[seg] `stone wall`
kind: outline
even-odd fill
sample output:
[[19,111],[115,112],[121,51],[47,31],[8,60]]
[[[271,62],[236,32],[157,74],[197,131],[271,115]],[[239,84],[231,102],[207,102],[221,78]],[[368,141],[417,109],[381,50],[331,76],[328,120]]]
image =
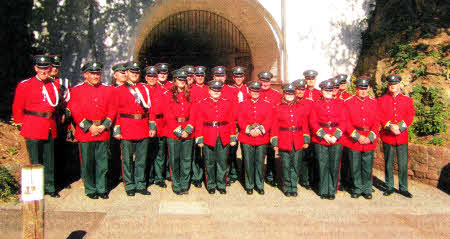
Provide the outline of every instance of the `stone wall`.
[[[450,150],[445,147],[428,146],[415,144],[409,144],[408,151],[409,162],[408,163],[408,177],[411,179],[440,188],[449,193],[450,191],[450,165],[449,161],[450,157]],[[385,171],[384,170],[385,163],[382,148],[382,143],[379,142],[375,155],[374,168]],[[394,171],[398,170],[397,158],[394,161]]]

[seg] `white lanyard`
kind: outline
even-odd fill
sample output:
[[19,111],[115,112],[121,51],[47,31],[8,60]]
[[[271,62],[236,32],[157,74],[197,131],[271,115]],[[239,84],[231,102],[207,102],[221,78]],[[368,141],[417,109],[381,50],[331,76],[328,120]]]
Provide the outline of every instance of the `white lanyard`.
[[42,91],[42,93],[44,97],[43,101],[44,100],[45,102],[45,98],[49,104],[53,107],[56,107],[58,105],[59,101],[59,97],[57,89],[53,82],[51,82],[52,85],[54,90],[56,101],[55,99],[55,103],[52,102],[49,95],[44,83]]
[[144,86],[147,96],[148,101],[146,103],[140,91],[137,87],[136,85],[136,90],[135,88],[136,93],[138,96],[140,100],[143,104],[144,107],[148,109],[149,107],[150,109],[151,104],[149,90]]

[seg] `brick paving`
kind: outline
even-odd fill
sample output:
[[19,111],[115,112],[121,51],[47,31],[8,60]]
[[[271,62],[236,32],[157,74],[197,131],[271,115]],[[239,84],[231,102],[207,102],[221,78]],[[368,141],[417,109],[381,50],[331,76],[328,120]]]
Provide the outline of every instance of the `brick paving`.
[[[255,194],[248,196],[240,184],[236,183],[229,187],[227,195],[209,195],[204,188],[192,188],[188,195],[177,196],[168,189],[164,190],[153,185],[149,188],[152,196],[143,196],[127,197],[121,184],[111,191],[109,200],[91,200],[84,196],[83,186],[81,180],[72,184],[72,189],[62,190],[60,199],[45,197],[45,213],[46,238],[223,238],[398,238],[447,238],[450,233],[450,212],[449,195],[435,188],[421,183],[410,181],[410,191],[414,194],[414,199],[407,199],[396,193],[386,199],[377,188],[372,201],[361,198],[352,200],[347,192],[339,192],[335,201],[321,200],[314,192],[300,188],[298,198],[287,198],[277,189],[266,185],[266,195],[262,196]],[[0,205],[0,224],[1,238],[21,238],[21,204],[7,203]],[[375,171],[375,176],[383,180],[382,171]]]

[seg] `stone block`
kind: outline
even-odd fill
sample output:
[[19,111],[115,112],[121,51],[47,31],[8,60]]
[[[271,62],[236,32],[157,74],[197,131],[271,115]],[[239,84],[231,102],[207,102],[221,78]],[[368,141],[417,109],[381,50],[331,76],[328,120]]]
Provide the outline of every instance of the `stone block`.
[[428,161],[428,151],[427,151],[425,146],[421,145],[414,144],[410,144],[408,147],[408,156],[410,161],[414,162],[418,162],[424,164],[426,164]]
[[416,171],[414,171],[414,176],[420,179],[422,179],[426,178],[426,172]]
[[411,166],[414,171],[426,172],[430,169],[428,169],[428,165],[424,164],[416,163],[418,164],[411,165]]
[[433,180],[437,180],[435,181],[439,180],[440,175],[437,173],[428,172],[426,175],[427,179]]
[[413,170],[409,169],[408,170],[408,176],[413,176],[414,174]]

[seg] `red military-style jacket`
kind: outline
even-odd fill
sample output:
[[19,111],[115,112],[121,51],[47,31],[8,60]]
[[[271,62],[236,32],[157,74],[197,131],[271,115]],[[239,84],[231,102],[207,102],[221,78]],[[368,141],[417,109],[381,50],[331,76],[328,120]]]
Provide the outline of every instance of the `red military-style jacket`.
[[[116,108],[117,114],[116,119],[116,123],[114,127],[114,135],[120,134],[123,140],[137,140],[144,139],[149,137],[150,121],[154,121],[153,116],[151,113],[152,109],[152,104],[150,92],[144,84],[139,83],[135,84],[128,82],[123,85],[116,88],[114,94],[116,98]],[[133,94],[136,94],[137,100]],[[130,88],[134,93],[130,92]],[[149,106],[149,108],[145,107]]]
[[166,130],[166,124],[164,116],[164,112],[166,108],[167,101],[169,96],[169,91],[163,90],[166,88],[158,87],[158,82],[155,87],[144,84],[144,87],[148,88],[150,92],[150,96],[152,103],[152,107],[150,113],[151,113],[150,118],[151,125],[154,125],[151,123],[155,123],[156,127],[157,135],[155,136],[160,137],[164,137],[167,135]]
[[156,84],[158,89],[158,94],[161,94],[166,91],[170,91],[171,86],[172,88],[173,83],[167,80],[166,80],[163,85],[159,80],[158,80]]
[[339,91],[336,96],[337,98],[342,100],[346,100],[353,96],[352,94],[351,94],[346,91]]
[[[56,138],[57,134],[57,128],[55,118],[55,109],[58,105],[54,106],[50,105],[49,101],[53,104],[59,103],[64,100],[59,97],[60,86],[59,83],[49,79],[43,82],[35,76],[21,82],[17,86],[12,108],[14,121],[17,124],[21,125],[21,135],[26,138],[33,139],[39,139],[44,140],[48,139],[50,130],[52,138]],[[32,115],[33,113],[43,113],[48,114],[48,117]],[[48,93],[48,97],[44,95],[44,87]]]
[[[269,143],[269,132],[272,124],[273,110],[273,106],[267,101],[260,98],[255,100],[248,98],[238,105],[238,114],[237,119],[240,130],[238,137],[239,141],[242,143],[250,145],[261,145]],[[249,131],[255,128],[257,128],[264,134],[256,137],[252,137]]]
[[167,124],[166,126],[167,130],[167,137],[175,139],[181,139],[181,135],[184,130],[190,135],[186,138],[189,139],[193,138],[193,134],[194,127],[192,122],[191,111],[192,103],[188,101],[183,92],[179,92],[177,102],[173,101],[172,94],[169,94],[168,103],[165,108],[165,116]]
[[[347,129],[344,134],[343,139],[346,142],[344,146],[356,151],[370,151],[375,150],[377,145],[376,140],[378,136],[379,124],[379,118],[378,106],[377,102],[374,98],[370,97],[366,97],[362,99],[356,96],[353,96],[344,101],[344,103],[347,113],[347,119],[348,125]],[[357,141],[360,135],[366,136],[371,140],[371,144],[362,145]]]
[[314,102],[312,107],[309,124],[312,130],[312,142],[328,146],[332,145],[326,142],[323,138],[326,134],[328,134],[337,138],[336,144],[342,144],[342,135],[346,128],[346,112],[342,100],[334,99],[327,100],[321,97],[316,101]]
[[205,84],[201,86],[194,84],[193,84],[190,90],[190,94],[191,100],[193,103],[197,103],[197,102],[206,98],[209,97],[209,87],[206,85]]
[[[68,104],[67,109],[69,110],[76,125],[75,134],[75,139],[81,142],[104,141],[110,139],[110,134],[109,130],[113,121],[114,121],[116,114],[114,92],[115,88],[102,84],[95,86],[87,82],[83,82],[72,88],[71,93],[71,98]],[[93,124],[100,125],[104,125],[107,129],[101,134],[93,137],[89,131],[89,127]]]
[[304,98],[305,97],[307,99],[314,101],[315,101],[319,100],[322,96],[321,91],[317,89],[314,88],[312,91],[307,88],[305,92]]
[[273,146],[278,146],[282,150],[291,151],[294,146],[295,151],[302,149],[304,144],[310,144],[310,132],[308,122],[308,109],[309,105],[303,102],[293,103],[285,102],[283,99],[280,104],[275,107],[274,116],[271,133],[271,142]]
[[238,102],[237,93],[234,87],[232,87],[228,85],[224,85],[222,89],[222,93],[221,97],[230,100],[232,103],[237,104]]
[[248,87],[244,84],[243,83],[240,87],[236,85],[233,85],[232,88],[235,92],[235,94],[238,100],[238,103],[240,103],[244,101],[249,98],[250,98],[250,93]]
[[235,105],[228,99],[221,97],[217,101],[209,97],[194,104],[192,111],[193,119],[195,130],[196,143],[202,143],[214,147],[218,136],[219,136],[223,145],[229,144],[231,140],[236,141],[237,140],[236,133],[236,110]]
[[[414,107],[413,103],[412,98],[399,94],[396,96],[392,96],[391,94],[387,94],[377,99],[380,111],[380,119],[382,128],[380,132],[380,137],[382,141],[388,144],[394,145],[398,145],[405,144],[409,142],[408,133],[408,127],[412,124],[415,113]],[[389,129],[392,124],[397,124],[402,132],[400,135],[394,135]]]
[[261,89],[260,92],[260,98],[261,98],[270,102],[273,106],[278,105],[281,101],[281,93],[271,88],[267,89],[269,90],[265,90]]

